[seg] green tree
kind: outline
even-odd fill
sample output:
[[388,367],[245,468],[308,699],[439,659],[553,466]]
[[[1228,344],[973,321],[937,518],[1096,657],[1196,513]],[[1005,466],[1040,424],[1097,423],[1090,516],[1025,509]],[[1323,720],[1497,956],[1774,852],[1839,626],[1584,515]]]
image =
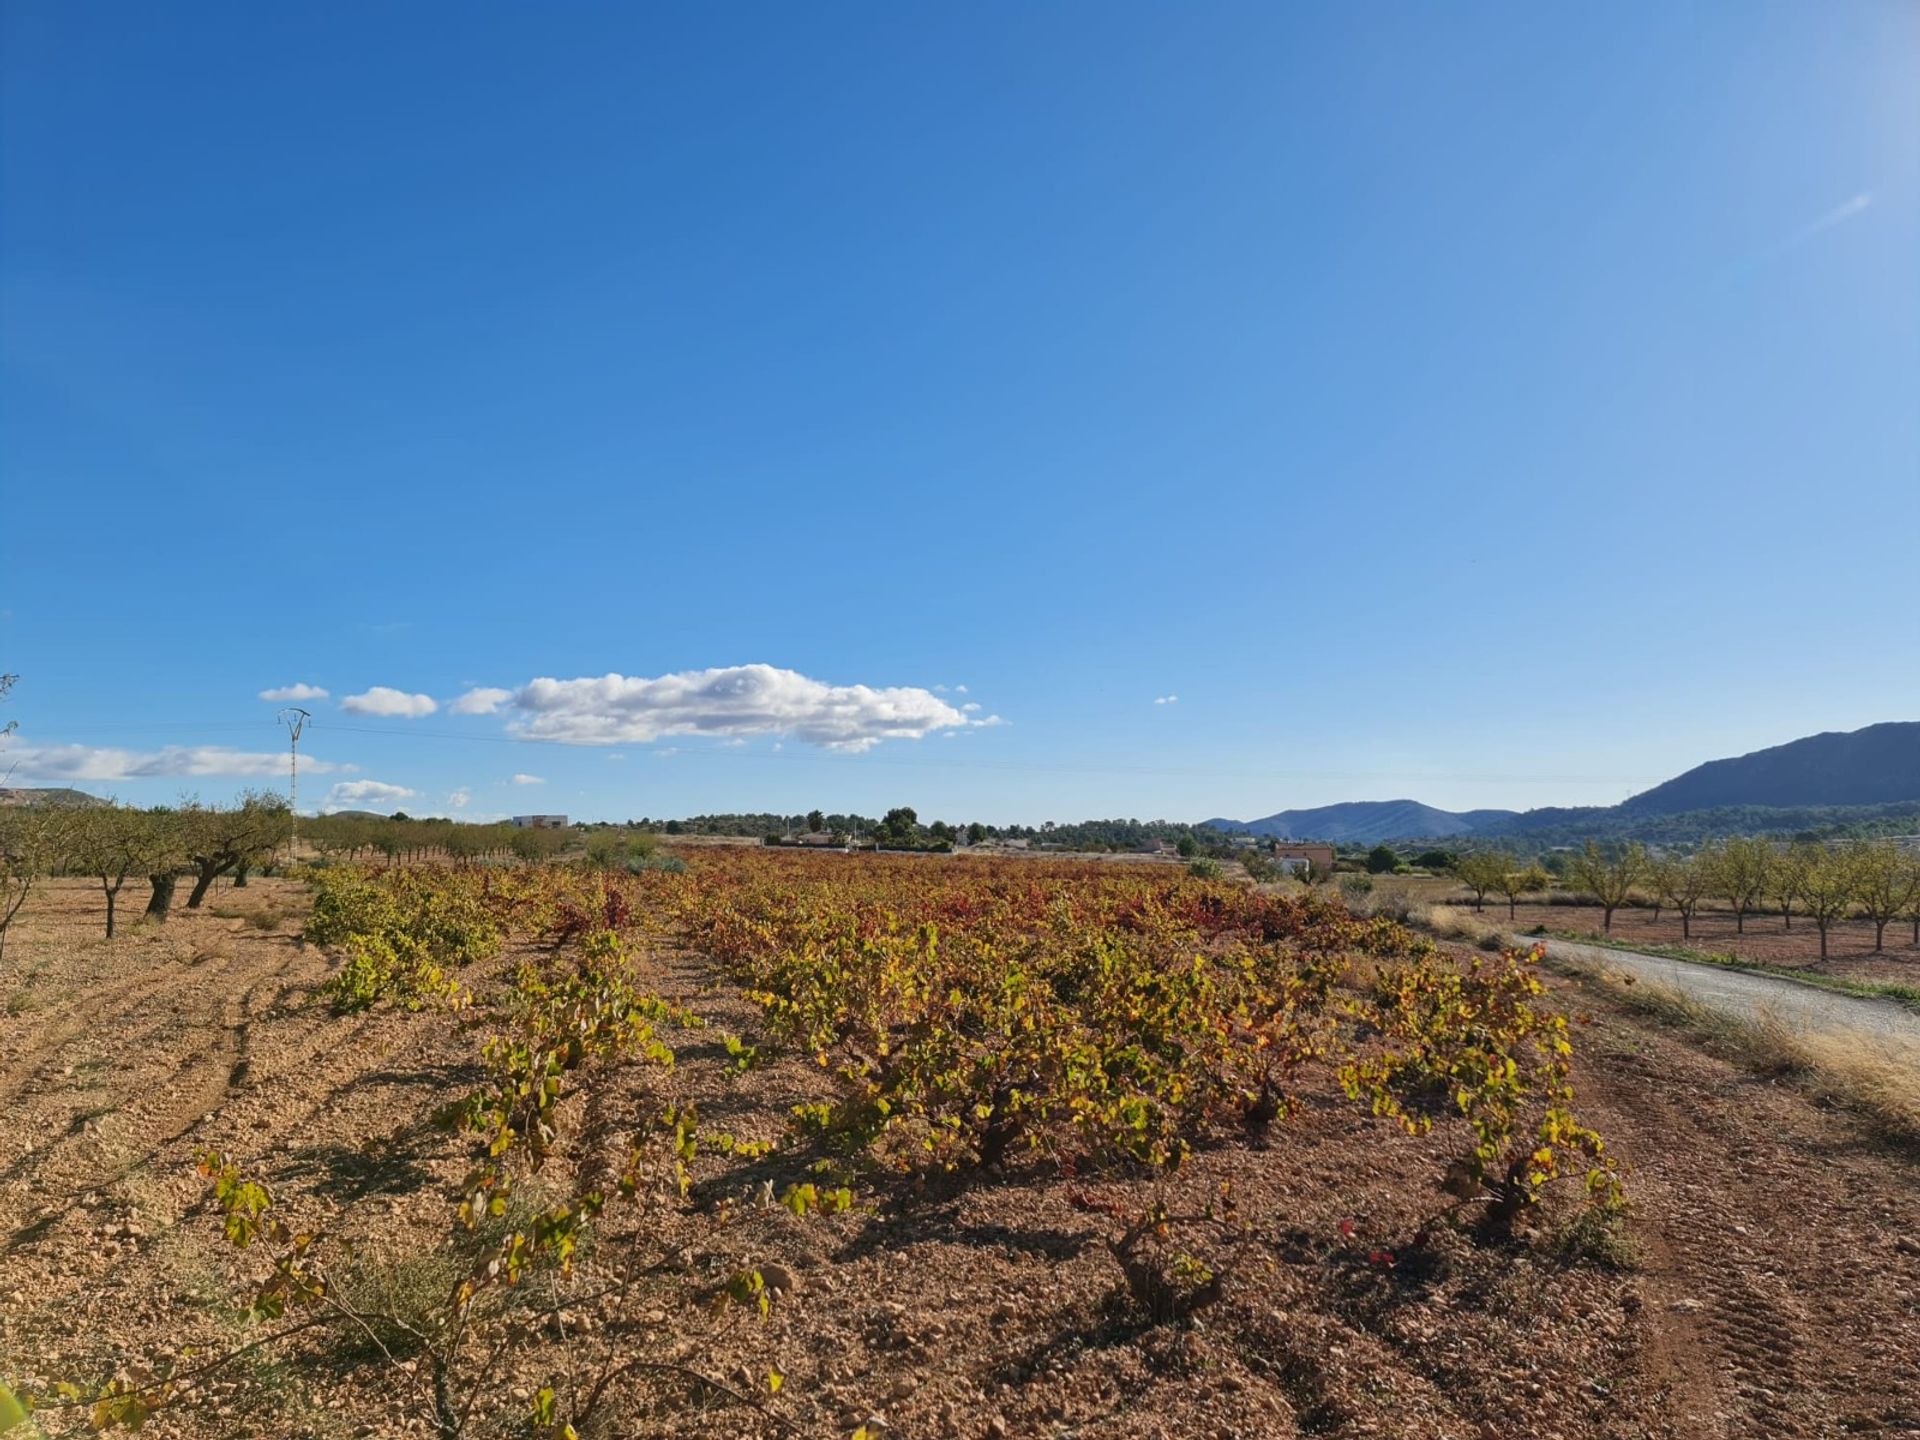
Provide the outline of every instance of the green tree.
[[988,836],[987,828],[983,823],[976,821],[970,823],[967,828],[967,843],[971,846],[976,846],[984,842]]
[[1744,914],[1757,906],[1767,891],[1775,857],[1772,847],[1767,842],[1753,838],[1736,837],[1728,840],[1711,852],[1709,863],[1713,877],[1713,893],[1728,900],[1736,913],[1736,933],[1744,933]]
[[1815,924],[1820,934],[1820,959],[1827,959],[1830,927],[1845,918],[1854,906],[1858,892],[1857,862],[1850,852],[1813,844],[1802,847],[1802,878],[1799,893],[1805,913]]
[[1920,855],[1908,855],[1905,859],[1913,880],[1913,888],[1910,900],[1903,913],[1903,918],[1911,921],[1913,929],[1912,942],[1916,948],[1920,948]]
[[1767,894],[1773,897],[1780,906],[1786,930],[1791,931],[1793,907],[1800,894],[1804,878],[1804,854],[1796,848],[1783,853],[1775,853],[1769,868]]
[[245,792],[237,805],[230,807],[189,806],[183,813],[188,856],[196,877],[186,908],[198,909],[215,878],[270,855],[288,828],[288,806],[284,798],[270,792]]
[[1537,864],[1520,867],[1509,865],[1496,882],[1495,887],[1508,901],[1510,922],[1516,918],[1517,901],[1521,896],[1545,891],[1551,887],[1551,876]]
[[1649,870],[1651,884],[1662,901],[1673,906],[1682,916],[1684,939],[1691,939],[1691,923],[1700,903],[1712,890],[1714,879],[1710,866],[1701,855],[1681,858],[1667,858],[1651,863]]
[[1391,847],[1383,843],[1375,846],[1367,854],[1365,864],[1368,872],[1374,874],[1392,874],[1399,863],[1399,857]]
[[74,870],[99,880],[105,901],[105,937],[111,940],[116,934],[117,898],[130,875],[150,875],[155,869],[174,858],[168,848],[169,837],[163,824],[144,812],[114,805],[77,812],[72,822],[66,847],[67,864]]
[[67,817],[47,805],[0,808],[0,959],[4,959],[5,947],[10,928],[36,883],[56,865],[64,848]]
[[1629,844],[1615,854],[1607,855],[1592,841],[1588,841],[1569,866],[1569,876],[1581,890],[1593,897],[1603,910],[1603,930],[1610,934],[1614,912],[1629,900],[1635,888],[1646,877],[1647,863],[1644,849],[1637,843]]
[[1850,848],[1857,902],[1861,910],[1875,926],[1875,953],[1884,952],[1884,934],[1887,925],[1904,914],[1920,891],[1920,872],[1895,845],[1884,842],[1862,842]]
[[1483,911],[1485,897],[1500,887],[1506,875],[1517,867],[1514,857],[1503,852],[1489,851],[1471,851],[1460,856],[1453,867],[1456,878],[1473,893],[1475,912]]
[[1176,844],[1176,852],[1182,859],[1193,859],[1199,852],[1199,845],[1191,834],[1180,837]]
[[818,809],[813,809],[806,815],[806,825],[808,833],[818,833],[826,830],[826,817],[824,812]]

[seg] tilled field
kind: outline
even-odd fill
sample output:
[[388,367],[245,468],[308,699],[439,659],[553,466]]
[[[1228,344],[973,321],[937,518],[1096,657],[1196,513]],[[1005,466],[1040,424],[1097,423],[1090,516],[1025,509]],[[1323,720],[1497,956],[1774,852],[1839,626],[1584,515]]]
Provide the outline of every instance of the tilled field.
[[[1029,1164],[954,1183],[877,1185],[849,1213],[796,1217],[767,1198],[799,1176],[790,1159],[700,1155],[684,1200],[662,1172],[602,1217],[571,1278],[529,1285],[523,1320],[499,1352],[468,1356],[474,1392],[467,1434],[527,1434],[531,1394],[616,1355],[643,1361],[617,1378],[605,1435],[1032,1436],[1825,1436],[1920,1432],[1920,1196],[1914,1159],[1795,1090],[1712,1059],[1596,996],[1565,988],[1562,1000],[1590,1018],[1576,1029],[1578,1106],[1624,1159],[1633,1207],[1624,1269],[1567,1248],[1557,1211],[1525,1245],[1478,1245],[1444,1232],[1414,1265],[1373,1259],[1433,1213],[1438,1151],[1408,1142],[1382,1167],[1376,1122],[1323,1093],[1266,1143],[1205,1147],[1166,1181]],[[475,1019],[434,1009],[337,1015],[316,993],[333,962],[296,938],[306,896],[288,882],[260,880],[161,925],[98,939],[98,891],[57,881],[33,899],[0,967],[0,1095],[10,1122],[0,1140],[0,1379],[89,1382],[195,1346],[235,1347],[264,1332],[239,1312],[266,1258],[227,1247],[194,1158],[207,1148],[228,1151],[272,1190],[280,1212],[356,1255],[339,1273],[387,1306],[429,1305],[460,1279],[449,1223],[473,1144],[430,1123],[433,1110],[477,1083]],[[567,1103],[575,1144],[537,1183],[563,1191],[673,1102],[742,1140],[778,1140],[792,1105],[828,1095],[828,1077],[802,1056],[736,1074],[724,1036],[757,1037],[758,1013],[703,956],[661,947],[639,957],[642,985],[697,1012],[706,1029],[663,1029],[675,1065],[619,1067]],[[216,1372],[203,1403],[158,1414],[150,1434],[319,1436],[430,1434],[416,1363],[318,1332],[249,1353]],[[1219,1300],[1174,1323],[1156,1323],[1128,1300],[1107,1212],[1163,1196],[1176,1211],[1196,1208],[1227,1181],[1262,1243],[1229,1256]],[[713,1300],[740,1267],[757,1267],[775,1292],[768,1315]]]

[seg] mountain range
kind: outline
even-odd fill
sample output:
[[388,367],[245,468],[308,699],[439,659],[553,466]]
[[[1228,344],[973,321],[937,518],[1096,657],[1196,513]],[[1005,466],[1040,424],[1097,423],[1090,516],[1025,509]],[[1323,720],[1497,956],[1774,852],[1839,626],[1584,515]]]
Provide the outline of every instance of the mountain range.
[[1611,807],[1544,808],[1523,812],[1496,809],[1450,812],[1407,799],[1351,802],[1276,813],[1250,822],[1216,818],[1202,823],[1215,829],[1284,838],[1364,845],[1390,840],[1476,838],[1535,835],[1571,826],[1602,831],[1684,814],[1754,808],[1781,811],[1920,803],[1920,722],[1885,722],[1851,732],[1827,732],[1739,756],[1706,762]]

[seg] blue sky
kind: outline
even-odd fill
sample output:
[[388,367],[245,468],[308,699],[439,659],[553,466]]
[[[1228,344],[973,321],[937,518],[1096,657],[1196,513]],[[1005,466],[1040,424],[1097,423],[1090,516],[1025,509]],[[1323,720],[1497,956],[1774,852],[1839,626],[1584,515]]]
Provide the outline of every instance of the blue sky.
[[17,673],[12,783],[72,783],[146,802],[277,779],[274,687],[318,686],[301,799],[478,816],[546,809],[593,817],[909,805],[954,820],[1232,814],[1402,794],[1447,807],[1610,802],[1706,758],[1920,712],[1920,88],[1920,10],[1906,3],[1541,5],[90,6],[7,0],[0,31],[0,665]]

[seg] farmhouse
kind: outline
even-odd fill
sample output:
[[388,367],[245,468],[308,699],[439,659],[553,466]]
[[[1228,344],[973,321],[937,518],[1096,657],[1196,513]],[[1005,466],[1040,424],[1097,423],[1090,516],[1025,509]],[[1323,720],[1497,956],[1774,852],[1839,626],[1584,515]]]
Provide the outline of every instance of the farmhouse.
[[568,825],[568,817],[564,815],[528,815],[511,817],[510,824],[516,828],[548,830],[565,830]]
[[1310,867],[1321,873],[1332,874],[1335,863],[1334,846],[1327,844],[1301,844],[1274,840],[1270,848],[1270,855],[1288,872]]

